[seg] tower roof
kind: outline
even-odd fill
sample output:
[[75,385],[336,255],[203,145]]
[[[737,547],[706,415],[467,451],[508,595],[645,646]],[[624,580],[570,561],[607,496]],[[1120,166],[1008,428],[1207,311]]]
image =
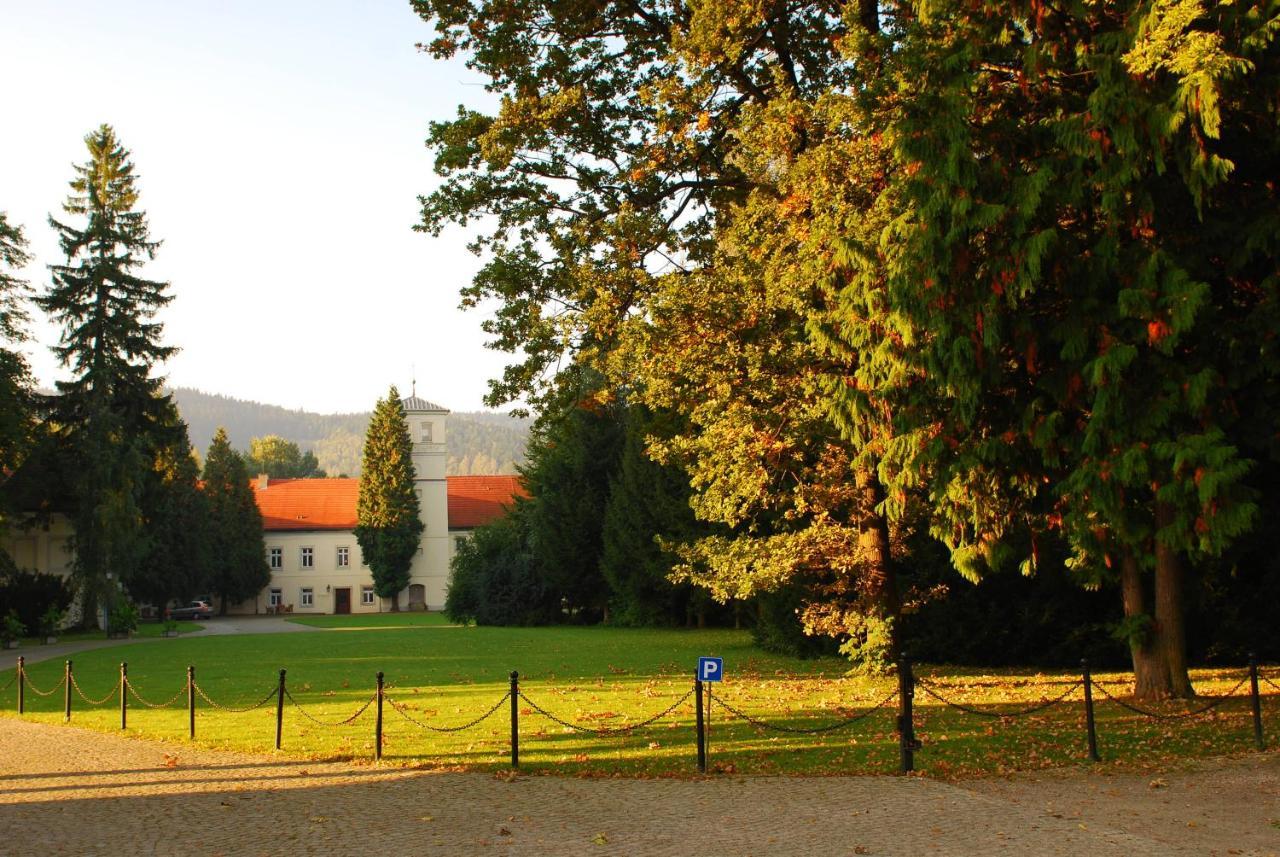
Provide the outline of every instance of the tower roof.
[[439,405],[427,401],[415,395],[411,396],[401,400],[402,407],[406,412],[411,411],[427,411],[448,413],[447,409]]

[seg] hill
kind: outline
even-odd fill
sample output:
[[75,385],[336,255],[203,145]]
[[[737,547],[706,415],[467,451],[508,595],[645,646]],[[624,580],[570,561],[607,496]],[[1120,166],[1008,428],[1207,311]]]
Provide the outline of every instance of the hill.
[[[326,472],[332,475],[358,476],[365,432],[370,413],[320,414],[243,400],[180,387],[170,390],[181,415],[188,425],[192,445],[203,455],[218,426],[226,427],[233,447],[247,449],[250,438],[274,434],[296,443],[303,451],[312,450]],[[482,475],[515,472],[517,466],[524,463],[529,421],[491,412],[451,412],[448,424],[448,474],[453,475]]]

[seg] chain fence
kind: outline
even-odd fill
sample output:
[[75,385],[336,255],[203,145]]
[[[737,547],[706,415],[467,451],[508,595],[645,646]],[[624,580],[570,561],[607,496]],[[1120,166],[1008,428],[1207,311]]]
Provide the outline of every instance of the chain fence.
[[1280,685],[1278,685],[1274,682],[1268,677],[1260,674],[1259,678],[1266,684],[1275,690],[1280,691]]
[[617,727],[588,727],[568,721],[546,710],[528,698],[522,691],[518,696],[537,713],[568,729],[585,734],[593,734],[602,737],[630,733],[637,729],[647,726],[669,715],[684,703],[693,695],[694,691],[690,690],[665,709],[642,721]]
[[6,682],[4,686],[0,688],[0,693],[6,692],[16,681],[18,677],[18,671],[15,669],[8,682]]
[[133,682],[126,678],[126,685],[130,695],[137,701],[144,706],[151,709],[163,709],[171,707],[183,696],[188,692],[189,685],[186,682],[168,701],[161,703],[152,702],[144,698],[135,688]]
[[91,706],[95,706],[104,704],[116,696],[121,687],[119,678],[116,683],[106,695],[99,699],[90,698],[80,687],[76,675],[70,674],[72,687],[84,702]]
[[359,719],[378,698],[377,692],[351,715],[343,720],[332,722],[322,720],[312,715],[300,704],[296,700],[286,686],[285,695],[288,700],[305,718],[318,725],[333,728],[349,725]]
[[475,727],[496,713],[501,706],[510,699],[510,692],[508,692],[483,714],[461,725],[445,727],[435,726],[422,721],[409,714],[406,705],[395,700],[384,694],[384,699],[401,717],[420,728],[439,733],[456,733]]
[[1242,699],[1246,698],[1234,696],[1235,692],[1249,680],[1250,676],[1246,674],[1239,682],[1224,694],[1212,696],[1206,705],[1190,711],[1174,713],[1167,713],[1150,710],[1128,702],[1110,692],[1106,686],[1097,682],[1092,683],[1106,698],[1132,713],[1158,720],[1176,720],[1189,718],[1206,713],[1233,699]]
[[899,690],[895,688],[888,696],[875,705],[843,720],[817,727],[790,727],[758,719],[728,703],[722,696],[713,696],[709,691],[708,698],[713,698],[723,708],[735,716],[758,728],[792,734],[819,734],[839,730],[864,719],[881,709],[898,696]]
[[30,690],[40,697],[48,697],[53,695],[62,689],[62,684],[57,684],[47,691],[43,691],[31,682],[28,674],[24,668],[21,671],[25,689]]
[[220,711],[236,714],[249,712],[262,707],[275,698],[279,692],[277,687],[273,687],[267,695],[257,702],[243,707],[238,707],[222,704],[209,697],[198,683],[193,683],[194,690],[199,697],[211,707]]
[[936,691],[934,685],[921,679],[916,678],[915,686],[924,691],[928,695],[944,705],[969,714],[997,719],[1016,718],[1036,713],[1047,709],[1064,701],[1084,684],[1083,680],[1077,681],[1056,697],[1042,701],[1029,707],[1014,711],[994,711],[976,708],[968,705],[945,697]]

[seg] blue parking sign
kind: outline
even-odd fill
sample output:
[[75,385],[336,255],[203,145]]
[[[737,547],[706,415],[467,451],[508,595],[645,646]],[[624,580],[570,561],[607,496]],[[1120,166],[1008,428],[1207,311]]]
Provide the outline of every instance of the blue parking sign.
[[719,682],[723,680],[723,659],[716,657],[700,657],[698,663],[697,672],[697,676],[700,681],[707,682]]

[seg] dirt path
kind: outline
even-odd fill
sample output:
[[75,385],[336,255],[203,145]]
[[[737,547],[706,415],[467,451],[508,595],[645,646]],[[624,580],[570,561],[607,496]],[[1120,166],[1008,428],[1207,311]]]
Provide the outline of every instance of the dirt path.
[[919,778],[718,778],[702,780],[592,780],[437,773],[219,752],[0,717],[0,854],[341,854],[648,855],[1031,854],[1058,855],[1280,854],[1280,755],[1268,754],[1165,776],[1155,789],[1150,777],[1059,774],[957,785]]

